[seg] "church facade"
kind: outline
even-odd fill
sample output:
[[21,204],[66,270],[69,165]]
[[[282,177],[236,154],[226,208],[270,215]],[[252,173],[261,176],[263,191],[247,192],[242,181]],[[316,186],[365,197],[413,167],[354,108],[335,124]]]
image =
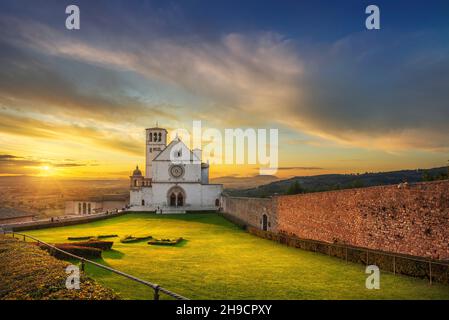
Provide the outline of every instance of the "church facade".
[[131,210],[140,211],[149,211],[159,213],[185,213],[189,211],[217,211],[220,207],[220,198],[223,188],[222,184],[209,184],[209,164],[202,161],[202,152],[198,149],[191,150],[177,137],[167,145],[167,132],[164,128],[146,128],[146,156],[145,177],[137,166],[130,178],[130,202]]

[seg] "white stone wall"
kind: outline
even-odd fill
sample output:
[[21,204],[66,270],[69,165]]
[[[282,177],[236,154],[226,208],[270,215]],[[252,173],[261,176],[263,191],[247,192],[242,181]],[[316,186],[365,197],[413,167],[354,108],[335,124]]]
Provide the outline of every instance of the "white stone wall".
[[[137,190],[131,190],[130,193],[130,205],[133,206],[140,206],[149,207],[154,203],[153,196],[153,188],[149,187],[144,187]],[[142,203],[142,200],[144,200],[144,203]]]
[[[206,208],[211,211],[211,207],[215,207],[215,203],[216,199],[219,199],[222,191],[222,185],[203,185],[199,183],[178,183],[176,185],[184,190],[186,196],[184,200],[185,204],[185,207],[195,207],[197,211],[202,207],[208,207]],[[145,200],[145,206],[153,209],[166,207],[169,205],[168,198],[168,191],[175,185],[170,183],[154,183],[152,188],[143,188],[139,191],[131,191],[131,197],[130,204],[133,206],[142,206],[142,199]]]
[[223,190],[222,189],[222,185],[220,184],[210,184],[206,185],[202,185],[202,205],[207,207],[211,206],[215,207],[215,203],[217,199],[220,201],[221,194]]
[[175,178],[171,177],[169,173],[169,168],[174,164],[170,161],[154,161],[153,164],[153,182],[201,182],[201,164],[197,163],[185,163],[180,165],[184,167],[184,173],[183,177],[179,178]]

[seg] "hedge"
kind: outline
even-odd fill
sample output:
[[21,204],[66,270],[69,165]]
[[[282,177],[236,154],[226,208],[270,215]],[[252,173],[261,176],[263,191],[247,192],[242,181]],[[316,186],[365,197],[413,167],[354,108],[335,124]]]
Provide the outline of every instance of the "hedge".
[[184,240],[181,236],[180,238],[174,239],[154,239],[148,242],[148,244],[153,245],[175,245],[179,243],[183,240]]
[[113,241],[104,241],[92,240],[88,240],[90,241],[79,242],[67,243],[63,243],[57,244],[55,245],[70,246],[85,247],[96,248],[104,251],[105,250],[109,250],[111,249],[113,245]]
[[114,237],[118,237],[118,235],[99,235],[97,236],[88,236],[74,237],[70,237],[66,238],[69,240],[76,241],[84,240],[99,239],[110,238]]
[[148,240],[154,238],[150,235],[146,235],[137,237],[135,237],[131,235],[126,235],[119,241],[122,243],[130,243],[142,241]]
[[[95,248],[88,247],[74,246],[70,244],[56,244],[55,247],[59,249],[78,256],[85,258],[102,258],[102,250]],[[48,251],[51,255],[59,259],[70,259],[71,257],[59,251],[44,245],[40,245],[41,248]]]

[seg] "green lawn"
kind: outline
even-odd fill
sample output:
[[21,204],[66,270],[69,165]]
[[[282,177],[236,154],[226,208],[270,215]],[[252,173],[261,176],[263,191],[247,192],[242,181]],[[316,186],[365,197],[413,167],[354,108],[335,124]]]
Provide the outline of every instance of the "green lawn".
[[[114,238],[113,251],[103,253],[103,260],[98,261],[104,264],[152,282],[192,299],[449,299],[449,286],[437,285],[429,286],[428,281],[402,276],[395,276],[389,273],[381,273],[381,290],[366,290],[365,285],[366,274],[364,266],[345,262],[336,258],[284,246],[249,234],[215,214],[159,215],[133,213],[127,215],[81,225],[31,231],[25,232],[48,242],[67,242],[67,236],[97,235],[102,234],[135,235],[150,234],[156,238],[173,238],[182,237],[188,240],[176,247],[162,246],[150,246],[146,242],[123,244],[119,242],[119,238]],[[137,299],[152,299],[152,290],[144,286],[95,267],[88,266],[86,270],[90,276],[106,286],[112,288],[124,298]]]

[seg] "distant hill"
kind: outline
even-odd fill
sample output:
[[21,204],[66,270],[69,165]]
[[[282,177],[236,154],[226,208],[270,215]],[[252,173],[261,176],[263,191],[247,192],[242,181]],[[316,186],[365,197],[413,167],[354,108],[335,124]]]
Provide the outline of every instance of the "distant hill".
[[244,177],[228,176],[213,178],[210,179],[210,183],[223,184],[225,189],[243,189],[252,188],[272,182],[281,180],[279,177],[273,176],[265,175],[267,176],[259,175],[258,176]]
[[314,192],[363,187],[396,184],[406,181],[411,183],[425,181],[447,177],[448,167],[441,167],[439,168],[393,171],[389,172],[368,173],[362,174],[329,174],[313,176],[299,176],[284,180],[277,181],[251,188],[243,189],[234,189],[230,188],[225,190],[227,194],[235,196],[248,197],[266,197],[278,194],[286,194],[291,186],[297,181],[305,192]]

